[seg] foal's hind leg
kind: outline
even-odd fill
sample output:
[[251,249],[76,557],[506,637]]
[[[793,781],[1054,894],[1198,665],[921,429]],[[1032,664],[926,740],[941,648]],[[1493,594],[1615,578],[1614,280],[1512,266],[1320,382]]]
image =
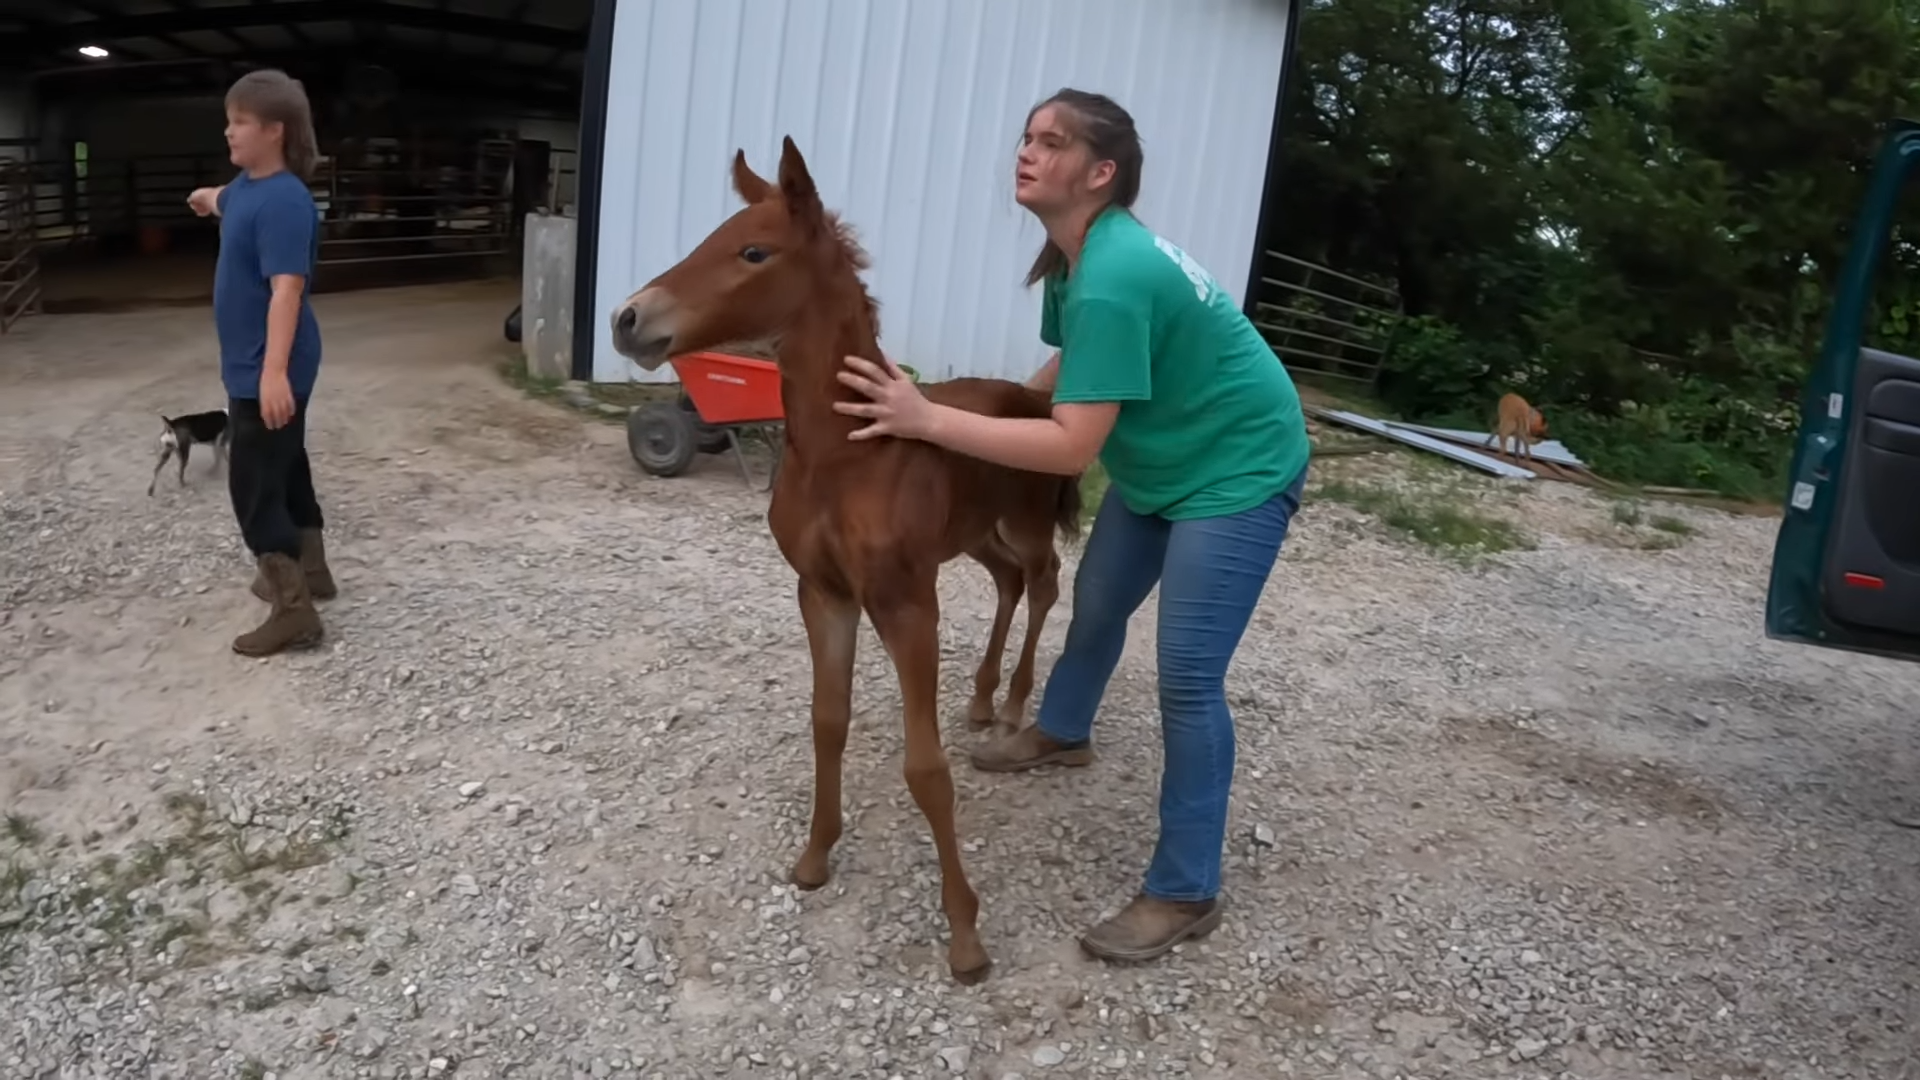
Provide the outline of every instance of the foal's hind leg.
[[1036,647],[1047,617],[1059,594],[1058,577],[1061,564],[1049,530],[1034,537],[1018,537],[1016,551],[1022,563],[1029,617],[1019,659],[1012,676],[1008,692],[995,718],[1004,727],[1016,731],[1024,727],[1035,679]]
[[811,708],[815,767],[814,797],[808,843],[792,870],[792,882],[804,889],[817,889],[829,879],[829,854],[842,832],[842,763],[850,722],[851,692],[859,610],[853,599],[833,595],[802,580],[799,590],[799,602],[810,648],[813,685]]
[[986,568],[992,576],[998,593],[997,607],[988,642],[974,681],[974,693],[968,709],[968,721],[971,726],[982,729],[995,721],[994,697],[999,687],[1005,646],[1014,613],[1025,587],[1024,577],[1016,553],[994,536],[990,536],[985,542],[968,552],[969,556]]
[[184,477],[190,454],[191,443],[183,439],[176,450],[179,459],[178,482],[180,486],[185,487]]
[[949,966],[955,979],[968,985],[984,979],[991,965],[977,930],[978,898],[964,874],[955,824],[955,790],[942,742],[938,714],[938,670],[939,666],[937,566],[918,572],[916,580],[900,582],[868,599],[868,613],[894,664],[902,692],[905,735],[904,775],[912,796],[928,822],[934,838],[941,872],[943,907],[950,926]]

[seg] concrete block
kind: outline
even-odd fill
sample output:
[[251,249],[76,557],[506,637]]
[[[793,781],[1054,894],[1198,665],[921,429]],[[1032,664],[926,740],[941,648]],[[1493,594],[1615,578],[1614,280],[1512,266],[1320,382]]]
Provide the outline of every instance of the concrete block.
[[536,378],[566,380],[572,377],[572,360],[577,240],[577,221],[574,217],[535,212],[528,215],[526,223],[522,283],[522,344],[528,372]]

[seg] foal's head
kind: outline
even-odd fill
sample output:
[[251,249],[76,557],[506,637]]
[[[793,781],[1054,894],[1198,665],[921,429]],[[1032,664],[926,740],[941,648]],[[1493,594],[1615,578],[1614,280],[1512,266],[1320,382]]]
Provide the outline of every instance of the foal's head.
[[[777,337],[808,308],[823,303],[822,289],[834,281],[835,262],[863,270],[865,257],[846,238],[837,221],[825,211],[802,156],[790,137],[784,140],[777,185],[753,173],[740,150],[733,163],[733,185],[746,204],[682,259],[617,306],[611,314],[614,348],[647,371],[656,370],[671,358],[729,342]],[[844,302],[864,302],[864,298],[848,297]]]

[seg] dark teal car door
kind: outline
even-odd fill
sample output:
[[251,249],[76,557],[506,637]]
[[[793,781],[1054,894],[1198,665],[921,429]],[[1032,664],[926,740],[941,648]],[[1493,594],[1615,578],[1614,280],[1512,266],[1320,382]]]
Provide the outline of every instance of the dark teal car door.
[[1768,638],[1893,657],[1920,659],[1920,358],[1864,347],[1865,325],[1877,272],[1888,251],[1902,198],[1920,186],[1920,122],[1895,121],[1879,154],[1839,278],[1818,362],[1806,389],[1784,513],[1775,545],[1765,617]]

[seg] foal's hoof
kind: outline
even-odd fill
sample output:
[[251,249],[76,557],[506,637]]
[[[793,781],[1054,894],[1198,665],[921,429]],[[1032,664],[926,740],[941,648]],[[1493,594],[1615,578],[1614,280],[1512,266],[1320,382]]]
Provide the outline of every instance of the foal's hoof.
[[967,716],[967,725],[974,730],[980,730],[988,728],[994,725],[996,721],[996,712],[990,702],[985,703],[975,702],[969,705]]
[[[957,958],[950,961],[950,971],[955,981],[964,986],[973,986],[982,983],[991,973],[992,961],[982,952],[977,959],[962,961]],[[963,968],[962,963],[971,965]]]
[[803,854],[791,870],[789,878],[794,885],[804,891],[816,890],[826,885],[830,877],[830,872],[825,856],[815,859],[810,854]]

